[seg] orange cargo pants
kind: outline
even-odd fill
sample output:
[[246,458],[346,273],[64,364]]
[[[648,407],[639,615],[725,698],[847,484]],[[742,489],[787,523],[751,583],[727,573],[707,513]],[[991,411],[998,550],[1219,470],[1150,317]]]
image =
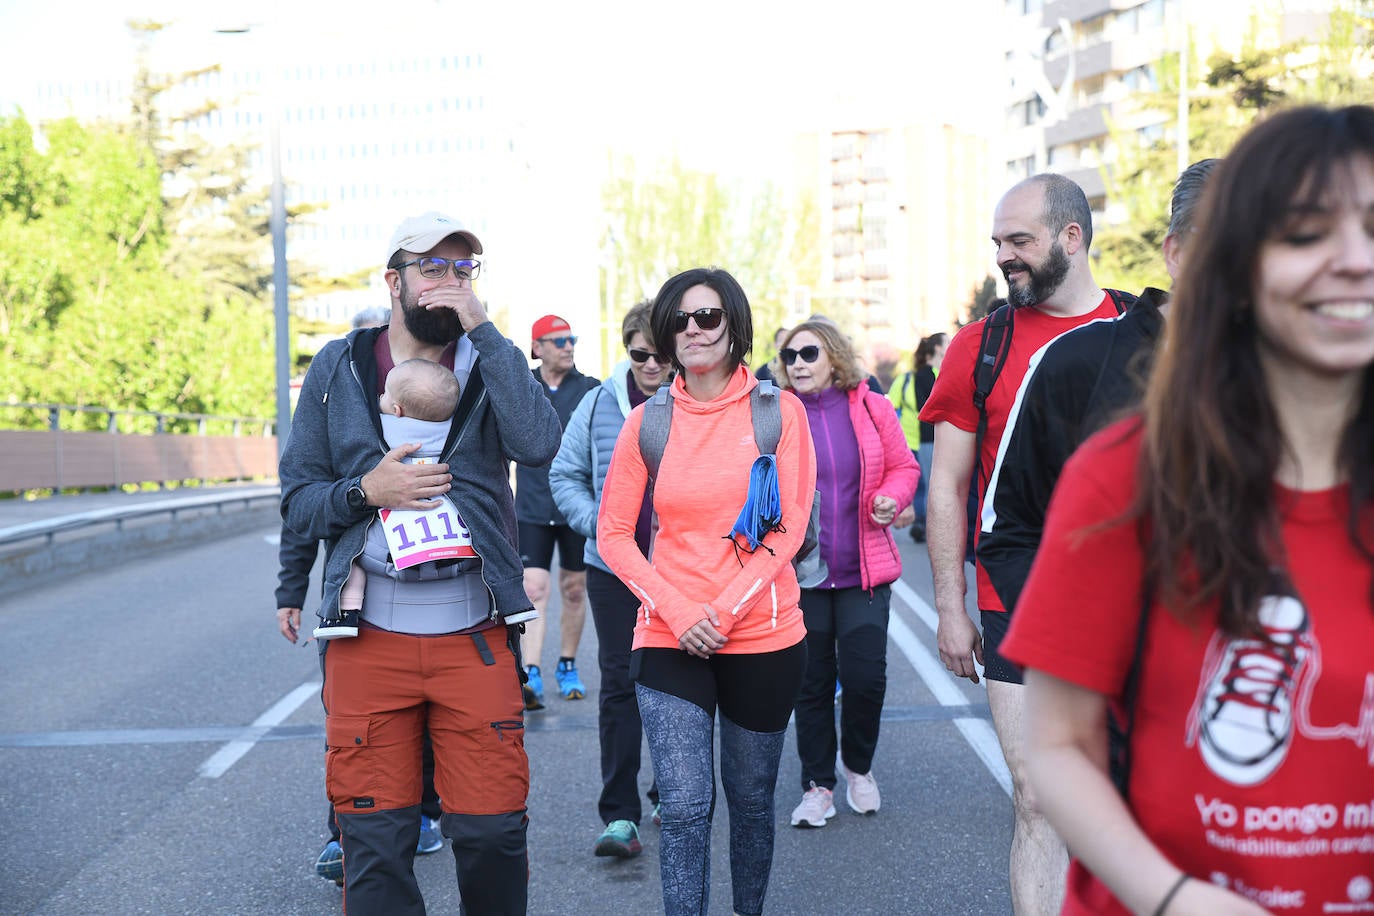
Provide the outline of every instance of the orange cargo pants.
[[523,902],[528,871],[525,832],[530,769],[524,747],[523,706],[511,629],[499,626],[478,633],[425,636],[398,634],[364,625],[357,638],[332,640],[325,649],[323,697],[326,714],[328,795],[338,814],[344,853],[346,910],[351,913],[424,911],[412,867],[418,833],[422,789],[421,748],[426,725],[433,740],[436,788],[443,808],[441,831],[453,840],[460,890],[469,912],[516,912],[515,891]]

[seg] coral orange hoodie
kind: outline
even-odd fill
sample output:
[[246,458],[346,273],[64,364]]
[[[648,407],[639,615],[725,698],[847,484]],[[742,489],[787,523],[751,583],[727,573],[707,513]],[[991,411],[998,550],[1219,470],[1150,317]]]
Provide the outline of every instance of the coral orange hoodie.
[[776,452],[782,514],[782,530],[769,533],[752,555],[736,548],[728,536],[747,497],[751,466],[758,456],[748,394],[758,381],[741,365],[719,398],[705,403],[690,397],[680,376],[673,384],[674,406],[669,436],[655,484],[654,502],[660,523],[649,562],[634,543],[634,527],[649,476],[638,447],[643,407],[633,410],[622,428],[604,486],[597,533],[598,549],[609,567],[642,601],[633,647],[678,648],[680,634],[707,615],[704,606],[709,604],[720,618],[720,631],[729,638],[721,653],[764,653],[793,646],[805,636],[796,577],[790,561],[803,540],[815,488],[815,457],[804,409],[794,394],[780,391],[782,431]]

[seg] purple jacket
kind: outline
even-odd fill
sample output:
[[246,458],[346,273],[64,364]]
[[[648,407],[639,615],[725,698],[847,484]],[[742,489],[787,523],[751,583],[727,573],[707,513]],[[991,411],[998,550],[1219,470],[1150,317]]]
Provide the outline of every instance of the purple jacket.
[[[853,549],[848,542],[857,529],[858,570],[861,587],[868,589],[895,581],[901,575],[901,555],[888,527],[876,525],[870,517],[874,496],[881,494],[895,499],[899,511],[911,503],[920,473],[891,402],[864,384],[847,393],[849,422],[855,441],[828,448],[822,437],[835,434],[838,426],[825,420],[825,401],[832,401],[838,392],[831,391],[800,397],[807,408],[819,465],[827,464],[827,454],[844,463],[851,461],[857,444],[859,488],[855,523],[837,520],[829,527],[834,536],[846,539],[846,543],[832,545],[826,560],[839,559],[841,568],[853,563]],[[852,571],[832,566],[831,586],[849,586],[852,582]],[[822,506],[853,502],[822,491]],[[822,514],[821,550],[828,547],[827,524]],[[852,468],[837,468],[840,478],[852,477]],[[828,473],[817,477],[834,477]]]

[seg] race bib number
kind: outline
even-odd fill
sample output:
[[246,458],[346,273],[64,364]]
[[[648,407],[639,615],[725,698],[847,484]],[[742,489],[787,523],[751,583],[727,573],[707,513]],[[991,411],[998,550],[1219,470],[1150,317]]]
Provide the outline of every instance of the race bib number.
[[424,511],[381,509],[379,512],[394,565],[398,569],[403,569],[428,561],[453,558],[477,557],[469,533],[451,502],[444,498],[438,507]]

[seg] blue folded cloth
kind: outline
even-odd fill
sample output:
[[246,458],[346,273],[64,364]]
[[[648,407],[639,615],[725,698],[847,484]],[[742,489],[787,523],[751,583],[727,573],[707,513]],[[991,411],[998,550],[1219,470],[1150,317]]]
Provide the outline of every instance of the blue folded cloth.
[[777,530],[781,519],[781,507],[779,483],[775,455],[765,454],[758,457],[751,467],[748,493],[743,507],[728,537],[744,536],[750,552],[758,547],[768,532]]

